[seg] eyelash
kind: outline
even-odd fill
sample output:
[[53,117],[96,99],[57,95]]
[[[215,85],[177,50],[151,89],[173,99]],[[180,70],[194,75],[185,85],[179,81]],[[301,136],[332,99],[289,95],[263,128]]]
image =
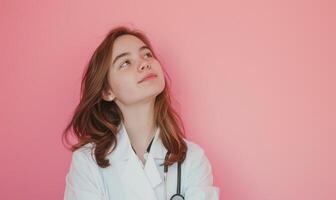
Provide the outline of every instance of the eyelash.
[[[129,60],[127,60],[121,64],[120,67],[121,69],[125,63],[129,63]],[[144,55],[148,55],[149,53],[149,57],[153,57],[151,53],[149,52]]]

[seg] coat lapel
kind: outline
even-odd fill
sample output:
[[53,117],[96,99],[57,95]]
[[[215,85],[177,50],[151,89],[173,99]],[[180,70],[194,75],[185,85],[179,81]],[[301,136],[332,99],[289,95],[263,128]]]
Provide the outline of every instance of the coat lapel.
[[159,184],[163,182],[163,178],[161,176],[156,162],[159,162],[160,164],[164,162],[164,157],[166,150],[162,144],[161,142],[159,132],[160,134],[160,129],[159,127],[156,131],[152,145],[151,149],[148,155],[145,165],[144,170],[151,184],[151,187],[154,188],[158,186]]
[[[128,199],[145,199],[154,200],[156,199],[154,191],[141,165],[140,161],[133,152],[133,154],[130,153],[129,156],[128,160],[126,161],[126,165],[120,165],[120,167],[124,167],[124,169],[119,168],[119,169],[121,173],[121,180],[123,184],[127,194],[130,198]],[[130,152],[132,152],[131,149]]]
[[119,176],[124,188],[127,199],[140,199],[153,200],[157,199],[155,193],[155,188],[163,181],[156,163],[157,162],[163,163],[165,155],[167,151],[163,145],[160,138],[160,131],[159,127],[157,128],[150,152],[148,155],[144,168],[143,169],[142,164],[132,149],[130,141],[125,128],[124,124],[122,122],[119,126],[119,130],[117,138],[117,146],[116,148],[109,157],[112,166],[114,164],[118,171]]

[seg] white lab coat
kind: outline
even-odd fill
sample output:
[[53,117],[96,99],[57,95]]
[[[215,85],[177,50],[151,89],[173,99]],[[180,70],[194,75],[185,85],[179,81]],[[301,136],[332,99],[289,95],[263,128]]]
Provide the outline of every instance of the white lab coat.
[[[159,166],[164,160],[167,151],[161,141],[159,134],[160,128],[157,129],[155,135],[150,151],[144,155],[146,161],[144,166],[133,150],[127,133],[124,125],[122,122],[119,126],[119,132],[117,136],[117,147],[107,158],[109,159],[111,166],[104,168],[100,168],[96,163],[94,157],[90,152],[93,145],[90,143],[73,152],[70,168],[65,179],[66,184],[64,195],[64,200],[166,200],[176,193],[177,181],[177,163],[169,166],[167,176],[167,183],[164,182],[164,170],[163,166]],[[186,200],[219,200],[219,188],[213,185],[213,177],[211,165],[205,154],[203,149],[198,145],[185,139],[188,149],[186,159],[181,166],[181,192]]]

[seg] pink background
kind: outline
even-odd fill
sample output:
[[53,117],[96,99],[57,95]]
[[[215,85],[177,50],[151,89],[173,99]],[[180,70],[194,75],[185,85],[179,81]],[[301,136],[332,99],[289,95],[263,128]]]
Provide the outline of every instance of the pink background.
[[220,187],[222,200],[336,200],[335,121],[336,47],[335,36],[335,4],[330,1],[250,1],[246,0],[232,1],[180,1],[176,0],[162,1],[78,1],[10,1],[0,2],[1,44],[1,76],[0,119],[1,143],[0,199],[40,199],[57,200],[62,199],[65,185],[65,176],[69,167],[71,155],[61,144],[61,133],[79,99],[79,88],[83,69],[93,51],[109,30],[116,25],[127,25],[141,29],[148,35],[173,81],[172,90],[177,103],[176,107],[184,120],[189,139],[201,145],[205,150],[213,166],[215,185]]

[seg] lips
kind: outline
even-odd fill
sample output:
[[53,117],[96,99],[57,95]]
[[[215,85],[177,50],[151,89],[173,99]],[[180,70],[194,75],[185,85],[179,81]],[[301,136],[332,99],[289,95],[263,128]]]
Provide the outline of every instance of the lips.
[[138,83],[140,83],[148,79],[156,77],[157,75],[153,73],[150,73],[148,74],[139,81]]

